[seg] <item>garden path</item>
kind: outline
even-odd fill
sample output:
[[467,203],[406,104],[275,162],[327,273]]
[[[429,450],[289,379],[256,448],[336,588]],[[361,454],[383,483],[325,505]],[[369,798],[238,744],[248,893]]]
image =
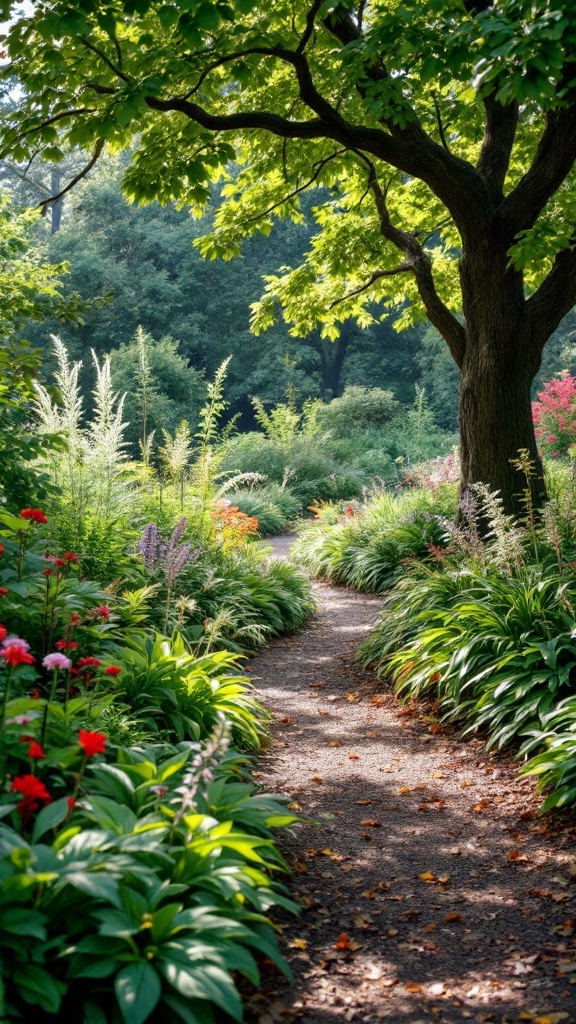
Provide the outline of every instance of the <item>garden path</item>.
[[[303,907],[300,919],[283,919],[282,947],[296,977],[293,985],[271,970],[260,993],[248,1001],[248,1019],[259,1024],[331,1024],[342,1021],[430,1024],[531,1021],[543,1024],[576,1023],[576,853],[574,826],[537,818],[531,783],[515,781],[516,767],[505,758],[487,755],[479,741],[463,742],[418,711],[402,709],[377,679],[354,664],[353,653],[378,614],[379,598],[317,583],[318,613],[307,627],[276,642],[250,662],[256,687],[273,717],[273,741],[254,774],[265,790],[289,795],[295,808],[316,821],[280,835],[280,846],[295,872],[291,885],[292,895]],[[277,554],[286,555],[290,539],[280,538],[272,543]]]

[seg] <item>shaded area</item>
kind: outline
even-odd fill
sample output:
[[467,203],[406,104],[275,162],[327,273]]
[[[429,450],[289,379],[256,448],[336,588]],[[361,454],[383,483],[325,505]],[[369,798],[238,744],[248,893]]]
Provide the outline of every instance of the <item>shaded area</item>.
[[294,869],[292,894],[303,906],[301,918],[284,922],[283,948],[295,974],[294,986],[273,974],[250,1004],[249,1019],[266,1024],[280,1022],[387,1021],[391,1024],[418,1024],[529,1020],[544,1014],[566,1014],[552,1020],[576,1021],[576,865],[573,828],[536,817],[530,782],[515,782],[516,766],[501,757],[487,755],[478,741],[463,743],[382,693],[382,684],[354,664],[351,654],[378,614],[379,598],[319,584],[320,611],[308,628],[278,642],[251,662],[256,685],[275,720],[275,740],[255,774],[265,789],[288,794],[303,813],[316,819],[317,825],[298,826],[280,842]]

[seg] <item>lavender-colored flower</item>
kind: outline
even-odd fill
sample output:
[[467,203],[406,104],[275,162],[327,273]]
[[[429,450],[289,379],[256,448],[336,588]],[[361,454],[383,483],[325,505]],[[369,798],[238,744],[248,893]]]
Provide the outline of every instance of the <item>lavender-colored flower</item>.
[[8,635],[2,642],[0,646],[3,648],[12,647],[17,647],[25,651],[29,651],[30,647],[29,643],[25,640],[14,635]]
[[72,661],[64,655],[58,652],[47,654],[42,662],[43,666],[51,670],[55,670],[62,669],[64,670],[72,668]]
[[154,523],[150,523],[145,527],[142,539],[139,546],[145,566],[149,571],[153,571],[156,566],[156,562],[158,557],[158,551],[160,539],[158,529]]

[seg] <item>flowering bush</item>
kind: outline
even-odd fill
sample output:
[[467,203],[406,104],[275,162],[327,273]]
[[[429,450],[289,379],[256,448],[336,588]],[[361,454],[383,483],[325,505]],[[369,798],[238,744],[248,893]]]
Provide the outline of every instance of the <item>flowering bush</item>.
[[576,378],[565,374],[545,383],[532,406],[532,412],[537,441],[543,454],[554,457],[567,455],[571,446],[576,442]]

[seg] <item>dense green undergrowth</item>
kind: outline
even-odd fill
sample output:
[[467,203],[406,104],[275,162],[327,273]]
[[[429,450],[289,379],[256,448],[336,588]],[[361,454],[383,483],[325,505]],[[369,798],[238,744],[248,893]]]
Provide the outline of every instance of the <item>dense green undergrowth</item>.
[[465,736],[473,730],[484,737],[489,748],[511,747],[524,762],[521,772],[535,777],[545,795],[543,810],[576,803],[576,576],[574,568],[576,537],[576,492],[569,465],[551,465],[548,486],[551,497],[540,519],[535,520],[527,498],[525,523],[517,524],[503,514],[497,497],[479,485],[473,507],[460,508],[459,526],[454,525],[456,494],[454,486],[444,483],[394,495],[377,493],[363,503],[319,508],[317,521],[305,528],[298,545],[299,558],[317,575],[366,591],[386,591],[380,621],[359,652],[361,663],[374,666],[381,678],[393,684],[402,699],[427,697],[433,701],[443,721],[463,726]]
[[[273,831],[297,820],[283,801],[256,791],[249,774],[250,758],[267,735],[268,720],[243,669],[243,653],[304,622],[313,608],[309,583],[302,571],[274,558],[259,544],[256,520],[229,501],[219,471],[221,379],[210,385],[196,438],[183,426],[174,438],[165,438],[165,466],[158,474],[145,454],[138,464],[125,457],[122,400],[113,393],[108,364],[96,361],[92,419],[84,414],[78,371],[57,342],[59,366],[54,390],[37,384],[37,356],[13,354],[14,371],[0,397],[0,412],[20,441],[10,474],[2,474],[0,523],[0,1020],[5,1023],[64,1020],[74,1024],[219,1024],[243,1018],[240,978],[258,987],[263,956],[287,973],[268,912],[276,906],[295,911],[280,880],[287,867],[275,844]],[[34,434],[35,444],[25,445],[23,431]]]

